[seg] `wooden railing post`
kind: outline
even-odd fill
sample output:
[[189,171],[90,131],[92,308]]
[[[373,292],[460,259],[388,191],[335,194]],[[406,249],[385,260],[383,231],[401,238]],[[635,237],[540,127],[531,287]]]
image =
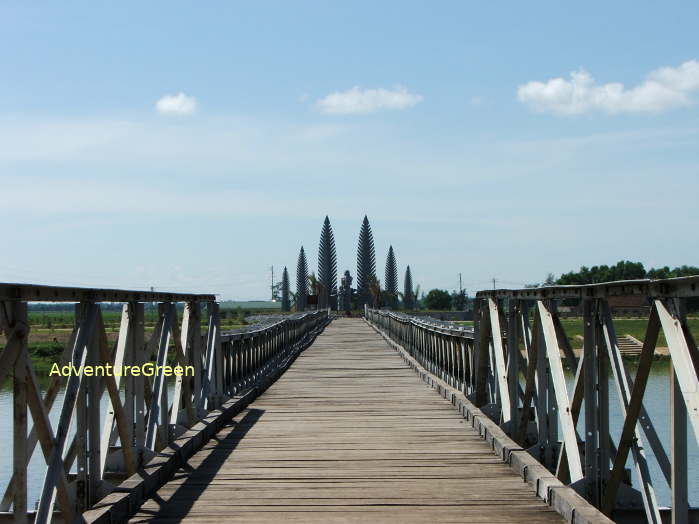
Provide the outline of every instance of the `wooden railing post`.
[[27,443],[27,379],[26,364],[28,360],[27,343],[29,332],[29,325],[26,302],[13,302],[9,304],[10,316],[8,338],[13,337],[16,342],[17,348],[13,369],[13,476],[15,480],[15,486],[13,504],[13,510],[16,522],[26,522],[27,504],[27,466],[28,462]]

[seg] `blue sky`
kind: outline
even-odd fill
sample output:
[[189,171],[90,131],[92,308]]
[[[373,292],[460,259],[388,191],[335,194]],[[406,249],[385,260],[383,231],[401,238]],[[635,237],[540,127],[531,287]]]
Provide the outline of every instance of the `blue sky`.
[[263,298],[268,294],[269,266],[294,268],[301,243],[315,268],[318,238],[324,216],[329,214],[335,232],[339,269],[355,272],[356,241],[363,215],[368,214],[374,233],[380,279],[389,244],[393,244],[401,270],[409,263],[421,288],[457,288],[459,271],[469,292],[491,286],[494,277],[504,286],[517,286],[580,267],[631,258],[649,266],[699,264],[696,196],[699,183],[699,5],[695,2],[534,2],[383,2],[334,2],[188,3],[173,1],[103,5],[92,2],[2,2],[0,9],[0,218],[4,227],[0,280],[220,293],[223,298]]

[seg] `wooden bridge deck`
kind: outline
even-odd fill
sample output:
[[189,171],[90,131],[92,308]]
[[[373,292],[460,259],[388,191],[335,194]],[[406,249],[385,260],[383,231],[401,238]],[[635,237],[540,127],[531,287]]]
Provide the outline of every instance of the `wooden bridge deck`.
[[488,522],[562,522],[562,518],[534,495],[530,488],[491,452],[490,448],[446,401],[429,389],[388,345],[361,319],[338,319],[331,324],[280,379],[206,445],[134,516],[132,522],[154,521],[285,522]]

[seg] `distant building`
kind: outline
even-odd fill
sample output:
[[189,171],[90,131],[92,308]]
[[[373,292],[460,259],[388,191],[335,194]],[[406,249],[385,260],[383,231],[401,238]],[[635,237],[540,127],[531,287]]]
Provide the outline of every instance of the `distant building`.
[[612,296],[607,299],[613,316],[640,317],[648,316],[650,312],[650,305],[646,296],[639,295],[630,295],[626,296]]
[[[606,298],[613,317],[647,317],[650,312],[650,305],[646,297],[641,295],[628,295],[624,296],[611,296]],[[562,317],[571,317],[582,316],[583,312],[582,307],[582,300],[576,305],[558,305],[557,310]]]

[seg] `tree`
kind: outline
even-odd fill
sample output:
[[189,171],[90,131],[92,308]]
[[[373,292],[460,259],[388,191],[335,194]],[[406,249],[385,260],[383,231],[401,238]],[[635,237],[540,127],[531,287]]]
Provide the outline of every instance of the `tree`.
[[412,277],[411,273],[410,266],[407,266],[405,274],[404,282],[403,301],[403,306],[405,309],[412,310],[415,306],[415,302],[413,292]]
[[371,275],[368,280],[367,286],[368,288],[368,293],[369,303],[371,307],[376,308],[380,308],[382,305],[382,292],[380,282],[375,275]]
[[320,295],[321,284],[313,271],[308,277],[308,287],[311,295]]
[[296,311],[304,311],[306,304],[306,300],[308,293],[308,269],[304,249],[302,245],[299,255],[297,265],[297,271],[296,280],[297,284],[296,289]]
[[466,291],[462,289],[458,292],[454,291],[451,296],[453,309],[457,311],[465,311],[467,303],[467,295]]
[[282,282],[281,281],[274,283],[272,286],[272,300],[273,302],[277,302],[281,300],[281,296]]
[[554,274],[550,272],[549,272],[544,282],[545,287],[546,286],[552,286],[556,284],[556,280]]
[[385,272],[385,304],[389,307],[394,309],[397,307],[398,291],[398,275],[397,264],[393,248],[390,245],[386,261]]
[[610,267],[606,265],[588,267],[582,266],[578,272],[573,271],[561,275],[555,283],[565,285],[581,285],[608,282],[622,280],[627,280],[642,279],[646,278],[646,272],[641,262],[620,261],[615,265]]
[[333,233],[328,216],[326,216],[321,232],[319,245],[318,266],[318,280],[322,291],[319,295],[318,307],[322,309],[327,308],[330,303],[330,295],[337,293],[337,271],[336,254]]
[[424,300],[426,308],[430,310],[451,310],[452,298],[448,291],[437,289],[431,289]]
[[290,311],[290,291],[289,278],[287,268],[285,265],[283,272],[281,286],[281,309],[284,313]]
[[369,282],[372,277],[376,280],[376,268],[374,244],[370,225],[367,216],[365,215],[360,231],[358,242],[357,259],[357,294],[358,306],[360,307],[369,302],[370,298],[369,287]]
[[681,277],[699,275],[699,267],[698,267],[684,265],[682,266],[671,269],[667,266],[660,268],[651,268],[647,273],[647,278],[652,279],[660,279]]

